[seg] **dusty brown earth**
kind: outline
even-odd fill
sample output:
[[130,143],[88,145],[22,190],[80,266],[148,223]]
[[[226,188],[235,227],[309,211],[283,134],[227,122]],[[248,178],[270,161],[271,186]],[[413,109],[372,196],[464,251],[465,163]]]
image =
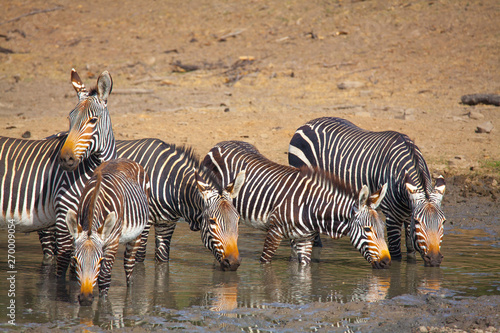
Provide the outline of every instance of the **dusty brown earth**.
[[[422,150],[434,175],[445,174],[449,185],[444,205],[457,206],[464,200],[487,199],[490,215],[498,212],[500,169],[500,108],[488,105],[469,106],[461,104],[461,96],[476,93],[500,94],[500,5],[497,0],[473,1],[203,1],[123,1],[112,3],[59,1],[2,1],[0,18],[0,135],[38,139],[68,129],[67,116],[77,100],[69,81],[71,67],[75,68],[88,86],[94,85],[97,77],[104,70],[109,70],[115,83],[108,103],[117,139],[157,137],[171,143],[192,145],[202,157],[216,142],[237,138],[255,144],[263,154],[278,162],[285,163],[288,143],[295,129],[310,119],[323,116],[342,116],[369,130],[396,130],[408,134]],[[492,321],[469,324],[459,315],[454,323],[436,320],[436,327],[486,329],[490,326],[500,327],[494,310],[486,315]],[[397,319],[382,318],[374,330],[395,329],[394,324],[411,316],[400,302],[392,301]],[[490,133],[477,133],[477,127],[488,121],[493,127]],[[365,311],[382,315],[381,309],[370,303]],[[439,317],[441,304],[436,306],[428,311]],[[423,329],[415,317],[411,329]],[[464,312],[475,304],[462,304]],[[469,301],[484,304],[483,299]]]

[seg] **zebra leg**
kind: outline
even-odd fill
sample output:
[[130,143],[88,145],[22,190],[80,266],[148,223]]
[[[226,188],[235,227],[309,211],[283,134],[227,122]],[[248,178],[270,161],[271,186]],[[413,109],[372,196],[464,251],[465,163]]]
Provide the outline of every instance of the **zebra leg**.
[[390,254],[392,260],[402,260],[401,245],[401,232],[402,224],[393,219],[388,213],[386,216],[387,235],[388,239],[388,245]]
[[295,243],[297,248],[297,254],[299,263],[303,265],[309,265],[311,261],[311,257],[314,240],[314,236],[311,237],[302,239],[295,239]]
[[55,226],[51,226],[51,227],[38,231],[39,241],[40,241],[43,253],[43,264],[50,264],[54,257],[55,251],[55,244],[56,240],[55,233]]
[[411,234],[411,226],[409,221],[405,221],[404,223],[405,229],[405,239],[407,251],[407,261],[412,263],[416,263],[416,252],[413,241],[413,238]]
[[129,286],[131,283],[131,276],[134,269],[135,264],[136,260],[136,255],[139,249],[142,245],[142,234],[137,237],[137,239],[126,244],[126,247],[124,255],[124,268],[126,276],[127,285]]
[[56,254],[57,266],[56,275],[61,278],[64,278],[68,267],[70,263],[73,251],[73,239],[67,228],[64,218],[62,221],[60,219],[56,224]]
[[100,272],[99,273],[98,280],[99,292],[100,296],[106,296],[108,292],[110,284],[111,278],[111,272],[115,259],[118,248],[118,239],[115,243],[109,244],[104,254],[104,258],[101,262]]
[[149,234],[152,223],[153,222],[148,222],[145,227],[141,235],[141,240],[140,245],[136,253],[135,257],[135,261],[138,262],[144,262],[146,254],[146,250],[148,239]]
[[270,263],[276,251],[280,244],[283,237],[282,233],[277,228],[272,225],[268,232],[265,240],[262,254],[260,260],[261,263]]
[[164,262],[169,261],[169,256],[171,240],[174,231],[177,223],[169,223],[155,224],[155,237],[156,245],[155,256],[156,262]]

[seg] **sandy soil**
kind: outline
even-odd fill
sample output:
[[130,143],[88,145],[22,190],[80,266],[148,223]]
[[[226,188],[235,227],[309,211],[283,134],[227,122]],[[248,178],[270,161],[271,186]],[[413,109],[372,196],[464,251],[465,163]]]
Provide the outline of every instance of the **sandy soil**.
[[[500,93],[500,19],[500,6],[497,0],[471,1],[285,1],[128,1],[104,4],[96,1],[77,2],[2,1],[0,20],[0,135],[38,139],[67,129],[67,116],[77,100],[69,80],[71,67],[77,69],[86,84],[92,87],[101,71],[110,70],[115,86],[108,102],[117,139],[156,137],[172,143],[192,145],[201,157],[217,142],[230,139],[248,140],[271,159],[285,164],[288,143],[295,129],[310,119],[323,116],[342,116],[369,130],[397,130],[407,134],[416,141],[435,175],[444,174],[449,185],[444,204],[457,207],[465,200],[485,200],[491,214],[498,212],[500,169],[500,108],[488,105],[469,106],[461,104],[461,96],[474,93]],[[458,327],[485,329],[490,326],[500,327],[495,311],[488,313],[494,322],[466,325],[465,318],[457,316]],[[489,133],[477,133],[477,127],[489,121],[494,129]],[[391,329],[397,320],[388,318],[377,329]],[[390,312],[401,320],[410,316],[407,311]],[[442,320],[435,323],[440,327],[456,325]],[[439,317],[440,304],[433,307],[426,303]],[[376,305],[371,304],[366,311],[376,313]],[[472,306],[465,302],[462,309]],[[469,302],[485,303],[480,299]]]

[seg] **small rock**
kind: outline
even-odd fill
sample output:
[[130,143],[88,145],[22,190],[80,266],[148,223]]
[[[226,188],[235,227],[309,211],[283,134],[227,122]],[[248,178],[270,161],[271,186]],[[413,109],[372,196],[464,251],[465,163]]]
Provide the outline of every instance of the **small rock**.
[[493,178],[492,183],[491,185],[494,187],[496,187],[498,185],[498,181],[495,179],[494,180]]
[[22,138],[30,138],[31,136],[31,135],[30,131],[26,131],[22,134]]
[[414,108],[407,108],[409,109],[405,109],[404,112],[405,115],[415,115],[417,110]]
[[359,88],[364,86],[364,83],[357,81],[345,81],[343,82],[342,82],[337,85],[338,89],[344,90],[346,89],[350,89]]
[[477,126],[476,133],[490,133],[493,129],[493,124],[490,122],[492,121],[488,121],[484,123],[481,123],[483,124]]
[[413,114],[406,114],[406,112],[403,116],[403,119],[406,121],[414,121],[416,120],[416,116]]
[[369,97],[373,95],[373,91],[371,90],[362,90],[359,92],[359,96],[362,97]]
[[473,111],[469,112],[469,118],[472,119],[476,120],[480,120],[484,118],[484,115],[481,113],[477,111]]
[[354,115],[358,117],[363,117],[367,118],[371,117],[371,116],[370,112],[364,111],[358,111],[357,113],[356,111]]
[[462,121],[467,121],[468,119],[464,117],[458,116],[453,116],[452,120],[455,122]]
[[423,333],[427,333],[428,331],[427,327],[423,326],[420,326],[419,328],[419,332]]

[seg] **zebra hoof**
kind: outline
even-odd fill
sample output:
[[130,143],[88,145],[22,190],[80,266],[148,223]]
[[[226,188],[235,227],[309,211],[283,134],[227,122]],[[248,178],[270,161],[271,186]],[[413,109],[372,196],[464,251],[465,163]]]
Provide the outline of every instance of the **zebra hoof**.
[[46,266],[48,265],[52,265],[55,258],[55,256],[51,254],[44,254],[42,261],[42,265]]

